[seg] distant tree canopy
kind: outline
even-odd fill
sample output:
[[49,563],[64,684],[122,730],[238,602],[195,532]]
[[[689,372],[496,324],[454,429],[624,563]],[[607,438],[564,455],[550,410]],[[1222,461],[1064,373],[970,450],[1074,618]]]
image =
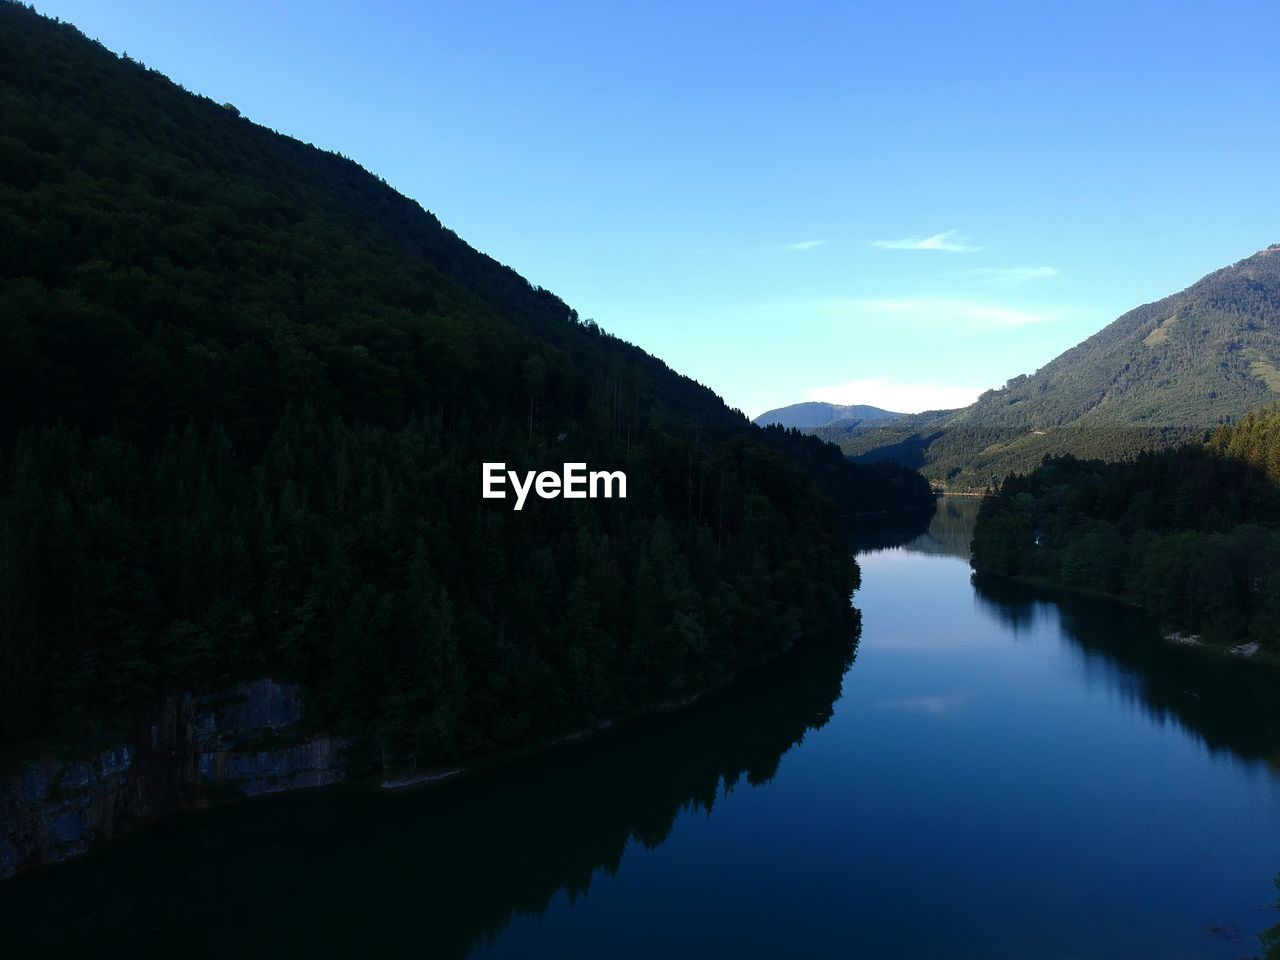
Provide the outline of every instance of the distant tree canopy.
[[[173,691],[209,689],[239,677],[269,674],[305,683],[314,721],[377,735],[391,753],[425,764],[585,726],[604,716],[692,692],[810,632],[846,625],[856,574],[830,494],[849,513],[920,501],[922,481],[905,474],[861,470],[815,438],[755,428],[708,390],[580,318],[559,299],[471,248],[419,207],[350,161],[264,129],[23,7],[0,2],[0,409],[0,743],[49,734],[86,718],[124,717]],[[628,472],[628,500],[533,503],[520,513],[480,497],[480,462],[500,460],[521,471],[576,461]]]
[[1263,474],[1275,485],[1280,486],[1280,406],[1273,406],[1257,411],[1250,412],[1234,426],[1220,428],[1209,441],[1208,448],[1223,457],[1247,464],[1254,470]]
[[1070,587],[1097,590],[1134,599],[1171,627],[1239,643],[1251,639],[1280,648],[1280,407],[1272,406],[1245,416],[1237,426],[1220,428],[1209,443],[1142,455],[1130,463],[1084,462],[1071,457],[1048,458],[1028,476],[1010,476],[982,503],[973,543],[973,564],[977,570],[1057,582]]

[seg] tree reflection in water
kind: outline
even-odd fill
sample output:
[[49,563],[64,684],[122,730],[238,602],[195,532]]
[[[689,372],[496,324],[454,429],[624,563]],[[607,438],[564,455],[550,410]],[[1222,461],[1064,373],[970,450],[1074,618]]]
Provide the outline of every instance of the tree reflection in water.
[[980,501],[975,498],[943,498],[937,502],[936,508],[928,511],[855,517],[852,522],[854,543],[858,553],[872,553],[900,547],[911,552],[968,559],[970,543]]
[[542,913],[561,889],[573,898],[585,893],[597,871],[615,873],[631,841],[652,847],[663,842],[682,810],[712,810],[719,796],[743,780],[754,785],[773,778],[783,754],[829,720],[857,645],[858,617],[853,610],[844,636],[812,639],[693,708],[649,718],[613,734],[409,795],[323,794],[289,796],[176,818],[70,864],[20,877],[0,892],[0,925],[13,957],[37,952],[79,956],[128,949],[234,954],[251,944],[253,952],[282,951],[287,955],[419,951],[434,957],[462,957],[501,931],[516,913]]
[[[1057,590],[1032,588],[1001,578],[974,575],[973,583],[978,600],[1014,632],[1026,632],[1038,618],[1057,618],[1062,634],[1078,645],[1083,657],[1086,683],[1106,684],[1110,693],[1160,721],[1172,718],[1205,742],[1213,750],[1227,750],[1246,759],[1266,759],[1280,769],[1275,743],[1280,743],[1280,699],[1273,694],[1280,685],[1280,672],[1271,666],[1211,651],[1166,642],[1151,620],[1138,609],[1119,603]],[[1123,670],[1089,668],[1096,657]]]

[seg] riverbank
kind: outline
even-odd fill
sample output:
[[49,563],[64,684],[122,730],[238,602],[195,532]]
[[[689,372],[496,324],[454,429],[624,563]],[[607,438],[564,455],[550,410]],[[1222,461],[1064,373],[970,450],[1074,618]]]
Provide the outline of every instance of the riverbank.
[[510,749],[465,758],[459,762],[425,769],[382,759],[373,741],[309,729],[304,720],[302,688],[263,677],[210,695],[188,694],[168,700],[119,739],[78,748],[67,746],[13,762],[0,773],[0,882],[33,868],[69,860],[178,813],[241,802],[268,795],[325,788],[396,792],[426,788],[604,735],[648,717],[689,708],[725,691],[745,675],[769,665],[807,641],[797,636],[767,655],[745,663],[699,692],[606,717],[591,727]]
[[340,783],[352,772],[352,739],[309,729],[303,721],[303,693],[298,686],[263,678],[207,695],[186,694],[168,699],[112,741],[64,747],[39,757],[14,762],[0,774],[0,881],[33,867],[70,859],[181,810],[198,809],[229,801]]
[[[529,745],[474,758],[464,763],[444,765],[423,771],[391,775],[387,768],[379,786],[381,790],[398,791],[434,785],[542,754],[562,747],[596,738],[649,718],[690,708],[723,693],[748,674],[761,669],[794,651],[798,645],[805,642],[805,638],[794,638],[778,650],[742,665],[722,679],[703,690],[677,699],[664,701],[601,720],[596,726],[575,731]],[[857,612],[855,607],[853,613],[857,623]]]
[[[1209,654],[1254,662],[1280,669],[1280,651],[1267,650],[1256,640],[1238,642],[1209,640],[1197,634],[1190,634],[1170,628],[1160,627],[1160,634],[1164,641],[1174,645],[1192,648]],[[1139,611],[1158,623],[1158,619],[1148,611],[1140,602],[1129,596],[1112,593],[1085,586],[1068,585],[1044,577],[1022,576],[1012,576],[989,571],[980,571],[980,576],[993,578],[1051,593],[1058,592],[1066,595],[1092,598],[1117,603]]]

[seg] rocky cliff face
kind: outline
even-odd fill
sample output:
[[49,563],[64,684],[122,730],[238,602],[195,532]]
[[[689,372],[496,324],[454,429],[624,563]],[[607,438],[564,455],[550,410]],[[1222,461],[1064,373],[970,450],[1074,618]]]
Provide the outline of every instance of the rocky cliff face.
[[265,679],[241,684],[216,696],[185,696],[167,701],[154,717],[116,744],[73,759],[45,757],[0,774],[0,880],[35,865],[66,859],[169,813],[231,799],[336,783],[344,778],[348,740],[326,736],[304,737],[297,733],[302,707],[299,688]]

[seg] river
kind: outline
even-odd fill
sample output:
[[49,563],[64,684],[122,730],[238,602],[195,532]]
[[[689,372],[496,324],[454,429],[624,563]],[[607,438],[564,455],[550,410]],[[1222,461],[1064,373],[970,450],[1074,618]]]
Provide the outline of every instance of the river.
[[1274,877],[1280,870],[1280,699],[1272,670],[1165,643],[1141,614],[1117,604],[974,579],[965,558],[976,503],[943,500],[930,524],[884,526],[862,548],[861,635],[810,644],[752,673],[700,706],[630,725],[614,734],[437,787],[396,795],[326,792],[285,796],[174,818],[77,861],[19,877],[0,888],[0,926],[10,957],[43,951],[72,957],[117,953],[195,956],[411,953],[434,957],[1238,958],[1258,953],[1256,932],[1276,922]]

